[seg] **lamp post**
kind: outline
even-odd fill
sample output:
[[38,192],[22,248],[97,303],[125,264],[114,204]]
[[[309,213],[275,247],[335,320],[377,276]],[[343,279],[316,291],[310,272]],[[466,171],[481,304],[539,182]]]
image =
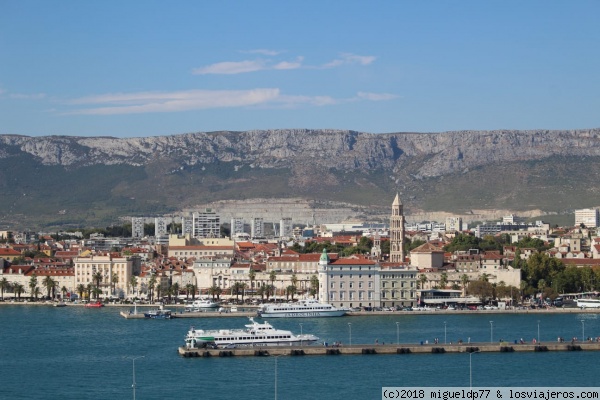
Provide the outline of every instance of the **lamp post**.
[[139,356],[135,357],[124,357],[132,360],[132,378],[133,376],[132,384],[133,396],[133,400],[137,399],[136,398],[136,389],[135,370],[135,360],[140,358],[144,358],[146,356]]
[[301,332],[300,339],[300,345],[302,348],[303,332],[303,324],[301,323],[299,323]]
[[353,345],[352,344],[352,334],[351,323],[348,323],[349,331],[349,346]]
[[493,343],[493,321],[489,321],[490,323],[490,343]]
[[396,327],[397,345],[399,345],[399,322],[396,322]]
[[583,319],[581,320],[582,326],[582,342],[586,341],[585,340],[585,328],[584,321]]
[[540,320],[537,320],[537,340],[539,344],[540,342]]
[[447,328],[447,323],[448,322],[444,321],[444,344],[448,343],[447,342],[446,337],[447,339],[447,334],[446,336],[447,331],[446,326]]
[[274,393],[274,399],[277,400],[278,396],[277,391],[278,375],[277,377],[278,369],[278,360],[279,356],[275,356],[275,368]]
[[469,353],[469,375],[470,385],[470,389],[472,389],[472,354],[476,353],[480,353],[480,351],[478,350]]

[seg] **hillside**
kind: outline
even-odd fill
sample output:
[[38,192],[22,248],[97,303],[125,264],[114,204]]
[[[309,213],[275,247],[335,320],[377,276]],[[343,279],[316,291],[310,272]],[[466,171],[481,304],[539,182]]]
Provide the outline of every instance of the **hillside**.
[[366,214],[387,215],[395,191],[400,192],[408,214],[448,212],[468,215],[476,210],[540,211],[561,214],[573,209],[598,205],[596,175],[600,170],[600,129],[562,131],[469,131],[434,133],[407,133],[373,134],[350,131],[318,130],[289,130],[199,133],[145,138],[77,137],[52,136],[36,137],[0,135],[0,227],[73,227],[114,223],[118,217],[136,215],[154,216],[202,206],[218,200],[236,200],[301,198],[311,202],[313,208],[329,207],[328,202],[346,204],[349,218]]

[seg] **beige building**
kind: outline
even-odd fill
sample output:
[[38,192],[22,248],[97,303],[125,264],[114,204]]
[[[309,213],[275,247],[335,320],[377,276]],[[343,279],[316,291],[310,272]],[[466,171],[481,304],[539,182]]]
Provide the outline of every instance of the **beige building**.
[[444,256],[445,252],[441,249],[435,246],[430,243],[426,243],[410,251],[410,264],[414,267],[418,269],[432,269],[441,268],[444,264]]
[[175,235],[169,235],[169,242],[168,257],[174,257],[178,259],[198,258],[211,258],[215,257],[224,258],[233,258],[235,253],[235,242],[227,238],[205,238],[199,239],[193,238],[188,234],[183,236]]
[[[123,257],[114,257],[111,255],[92,255],[88,257],[78,257],[74,259],[75,282],[75,287],[81,284],[85,286],[91,283],[95,283],[93,277],[98,272],[102,275],[102,279],[100,283],[100,288],[102,291],[101,297],[118,296],[116,297],[134,295],[134,288],[128,287],[132,276],[132,262],[129,258]],[[112,283],[113,277],[116,277],[116,282]],[[114,289],[114,293],[110,292]]]
[[396,266],[387,268],[382,267],[380,274],[381,293],[380,298],[382,307],[394,307],[415,306],[417,299],[417,283],[418,269],[411,267]]

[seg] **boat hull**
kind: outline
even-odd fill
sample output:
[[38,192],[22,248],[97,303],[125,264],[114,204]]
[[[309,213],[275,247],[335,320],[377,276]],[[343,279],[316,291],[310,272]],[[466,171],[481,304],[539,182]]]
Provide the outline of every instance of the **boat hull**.
[[334,311],[281,311],[259,312],[259,316],[263,318],[311,318],[334,317],[340,317],[346,315],[346,310],[338,310]]
[[576,303],[578,307],[583,308],[600,308],[600,299],[576,299]]

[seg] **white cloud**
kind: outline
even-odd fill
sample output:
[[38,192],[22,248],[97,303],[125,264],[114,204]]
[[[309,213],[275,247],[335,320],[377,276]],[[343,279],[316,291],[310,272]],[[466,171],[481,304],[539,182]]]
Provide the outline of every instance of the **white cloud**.
[[264,49],[255,49],[253,50],[240,51],[240,53],[249,54],[259,54],[269,56],[274,56],[282,53],[279,51]]
[[287,61],[283,61],[273,66],[273,69],[280,70],[297,69],[302,67],[302,65],[303,57],[297,57],[296,61],[289,62]]
[[374,93],[362,92],[358,92],[357,95],[357,99],[363,100],[374,101],[383,101],[392,100],[398,98],[399,96],[393,94],[383,93]]
[[105,105],[97,107],[74,110],[63,114],[104,115],[145,113],[166,112],[175,112],[199,109],[224,108],[249,106],[261,104],[274,100],[279,96],[279,89],[267,89],[241,90],[237,91],[233,90],[229,91],[194,90],[173,92],[144,92],[124,94],[108,94],[75,99],[69,104],[82,105]]
[[323,65],[322,68],[332,68],[347,64],[353,64],[368,65],[375,61],[376,57],[374,56],[362,56],[356,55],[349,53],[342,53],[339,58],[332,61]]
[[223,62],[217,63],[204,67],[192,69],[192,73],[197,75],[212,74],[235,74],[259,71],[265,69],[265,61],[260,59],[256,60],[248,60],[237,62]]

